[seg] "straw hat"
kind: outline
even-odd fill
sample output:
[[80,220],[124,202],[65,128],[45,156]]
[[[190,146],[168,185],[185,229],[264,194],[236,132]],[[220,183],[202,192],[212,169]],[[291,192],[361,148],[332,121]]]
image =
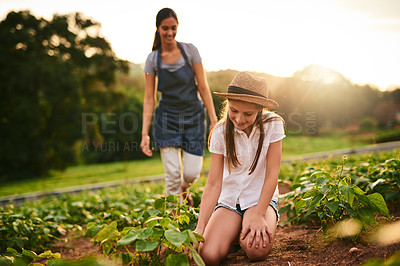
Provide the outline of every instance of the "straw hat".
[[261,77],[257,77],[250,74],[246,72],[239,72],[233,79],[228,88],[227,93],[222,93],[214,92],[216,96],[224,97],[228,99],[237,100],[253,103],[263,106],[269,109],[275,109],[279,107],[278,103],[273,100],[268,98],[268,85],[266,79]]

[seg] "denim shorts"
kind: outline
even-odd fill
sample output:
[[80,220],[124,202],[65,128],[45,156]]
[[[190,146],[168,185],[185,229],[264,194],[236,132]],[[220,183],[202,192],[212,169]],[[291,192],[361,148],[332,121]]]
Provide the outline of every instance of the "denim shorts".
[[[226,205],[222,203],[218,203],[214,211],[218,209],[219,207],[223,207],[230,210],[235,212],[239,214],[239,215],[243,217],[244,214],[247,209],[243,210],[241,208],[239,204],[236,204],[236,209],[232,208],[231,207]],[[276,214],[277,218],[277,223],[279,222],[279,218],[278,207],[277,202],[273,200],[272,199],[269,205],[274,209],[274,210]]]

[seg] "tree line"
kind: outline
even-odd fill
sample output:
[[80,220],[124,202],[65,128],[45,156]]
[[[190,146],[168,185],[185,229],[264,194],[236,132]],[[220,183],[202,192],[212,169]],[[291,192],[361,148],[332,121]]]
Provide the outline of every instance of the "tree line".
[[[100,24],[79,13],[63,15],[54,15],[51,20],[35,17],[29,11],[10,12],[0,24],[0,94],[0,138],[3,142],[0,146],[0,181],[46,175],[52,170],[59,170],[76,163],[96,163],[145,158],[139,148],[141,133],[144,82],[142,69],[140,65],[121,60],[116,57],[109,42],[100,35]],[[277,111],[285,120],[288,131],[297,134],[317,135],[322,129],[345,128],[367,120],[384,128],[397,126],[400,101],[400,88],[390,92],[382,92],[369,85],[360,86],[351,82],[339,73],[313,65],[305,68],[286,78],[276,77],[262,73],[254,73],[266,77],[270,85],[270,97],[278,101],[280,106]],[[234,69],[207,73],[209,85],[213,91],[225,91],[236,72]],[[223,99],[213,96],[214,101],[218,114],[221,108]]]

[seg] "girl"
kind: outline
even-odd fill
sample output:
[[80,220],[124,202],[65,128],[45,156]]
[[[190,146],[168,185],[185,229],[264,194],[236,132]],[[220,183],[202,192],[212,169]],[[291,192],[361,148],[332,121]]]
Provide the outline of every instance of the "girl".
[[[144,69],[145,75],[145,91],[143,111],[143,119],[141,149],[145,155],[151,156],[149,130],[156,101],[156,92],[155,87],[157,75],[158,81],[157,91],[161,92],[161,98],[154,115],[153,135],[156,148],[161,150],[161,156],[165,171],[167,195],[186,194],[188,205],[192,205],[192,200],[187,192],[189,187],[200,175],[202,167],[205,138],[205,128],[204,105],[207,110],[210,120],[210,129],[216,124],[217,120],[212,99],[199,53],[197,49],[193,44],[176,42],[175,38],[178,26],[177,14],[171,8],[163,8],[158,13],[156,19],[156,32],[152,51],[147,58]],[[183,150],[183,164],[181,161],[181,150]],[[198,98],[199,94],[203,101]],[[183,172],[180,166],[183,165]]]
[[230,85],[227,93],[216,93],[216,95],[227,98],[225,117],[215,126],[209,140],[209,147],[211,154],[211,160],[208,178],[201,201],[199,219],[195,232],[203,235],[206,241],[200,245],[200,254],[207,265],[218,265],[228,254],[233,245],[239,239],[240,244],[250,260],[255,261],[264,260],[272,248],[278,219],[278,190],[277,186],[281,157],[281,140],[285,137],[282,119],[277,115],[264,109],[273,109],[279,107],[276,102],[268,98],[267,81],[263,78],[259,78],[245,72],[240,72],[235,76]]

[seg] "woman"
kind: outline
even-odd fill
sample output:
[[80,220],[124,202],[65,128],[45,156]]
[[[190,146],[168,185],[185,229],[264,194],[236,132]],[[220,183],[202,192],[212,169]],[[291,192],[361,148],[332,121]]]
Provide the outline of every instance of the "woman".
[[[178,26],[177,14],[171,8],[164,8],[159,11],[156,18],[156,32],[152,51],[147,58],[144,69],[145,75],[145,89],[141,148],[145,155],[151,156],[149,130],[156,101],[156,75],[158,79],[157,91],[161,92],[161,98],[155,112],[154,117],[153,135],[155,142],[156,149],[160,149],[161,156],[165,171],[167,195],[182,194],[187,200],[189,205],[193,204],[192,199],[188,193],[188,188],[200,175],[202,167],[205,138],[205,128],[204,105],[209,116],[211,128],[216,124],[217,120],[212,99],[199,53],[194,45],[186,43],[180,43],[175,40]],[[183,153],[183,158],[181,163],[181,149]],[[183,164],[183,171],[180,169]],[[198,98],[198,93],[202,100]]]

